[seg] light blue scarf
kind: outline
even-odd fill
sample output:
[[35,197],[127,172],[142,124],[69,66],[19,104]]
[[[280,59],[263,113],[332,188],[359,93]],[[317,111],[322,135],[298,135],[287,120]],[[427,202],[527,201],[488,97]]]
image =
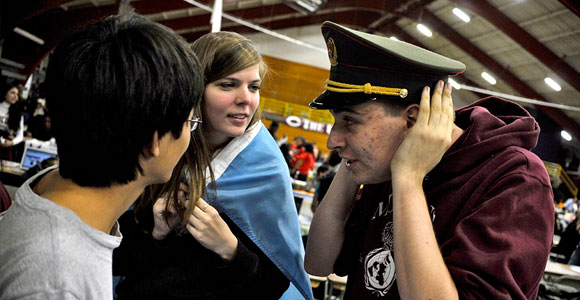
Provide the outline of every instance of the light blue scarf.
[[276,143],[262,123],[258,121],[241,136],[235,138],[213,159],[212,164],[216,181],[217,197],[213,188],[208,184],[208,199],[214,207],[228,216],[266,255],[283,273],[290,281],[290,286],[281,299],[313,299],[312,291],[308,274],[304,271],[304,251],[288,168]]

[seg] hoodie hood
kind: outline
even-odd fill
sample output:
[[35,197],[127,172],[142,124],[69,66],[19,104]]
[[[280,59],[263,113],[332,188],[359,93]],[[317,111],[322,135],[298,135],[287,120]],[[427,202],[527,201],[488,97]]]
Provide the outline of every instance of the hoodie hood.
[[464,130],[463,134],[458,138],[444,156],[436,169],[448,172],[460,172],[480,162],[509,147],[518,147],[530,150],[536,146],[540,130],[538,123],[524,108],[517,104],[495,97],[488,97],[477,101],[470,105],[456,110],[456,125]]

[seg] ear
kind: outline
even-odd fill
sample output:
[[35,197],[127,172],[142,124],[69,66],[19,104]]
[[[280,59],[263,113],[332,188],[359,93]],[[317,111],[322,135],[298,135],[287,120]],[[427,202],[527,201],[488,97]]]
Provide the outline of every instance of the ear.
[[407,107],[404,112],[407,123],[407,129],[410,129],[415,123],[417,119],[419,111],[419,105],[417,104],[412,104]]
[[151,142],[145,146],[144,151],[144,157],[146,158],[150,158],[159,156],[160,152],[160,142],[159,138],[158,133],[159,132],[155,131],[153,136]]

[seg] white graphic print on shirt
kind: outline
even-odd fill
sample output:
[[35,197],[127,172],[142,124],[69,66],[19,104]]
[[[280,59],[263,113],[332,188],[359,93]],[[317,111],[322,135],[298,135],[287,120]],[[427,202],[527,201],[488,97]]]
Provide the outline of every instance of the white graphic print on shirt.
[[[381,296],[385,296],[392,286],[396,278],[396,270],[394,258],[393,233],[393,222],[387,222],[382,232],[382,247],[374,249],[367,254],[364,261],[365,272],[364,273],[365,285],[367,289]],[[390,194],[386,202],[380,202],[371,220],[385,216],[393,211],[392,202],[392,194]],[[432,221],[435,219],[435,209],[431,204],[429,208]]]

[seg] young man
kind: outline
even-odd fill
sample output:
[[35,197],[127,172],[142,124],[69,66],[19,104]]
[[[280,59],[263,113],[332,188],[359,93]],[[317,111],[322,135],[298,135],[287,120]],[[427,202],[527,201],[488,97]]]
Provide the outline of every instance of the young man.
[[46,77],[48,107],[57,144],[60,163],[59,168],[52,168],[28,180],[17,192],[15,202],[0,222],[0,299],[112,299],[112,250],[120,245],[121,237],[117,223],[118,217],[129,208],[148,185],[165,182],[170,178],[173,168],[189,145],[194,107],[198,104],[203,87],[198,61],[185,42],[169,29],[136,15],[130,14],[124,16],[114,16],[71,33],[61,42],[50,59]]
[[326,21],[322,26],[332,67],[326,91],[309,105],[314,108],[330,109],[336,121],[327,143],[329,148],[340,151],[343,163],[314,217],[309,234],[305,264],[308,273],[323,276],[333,272],[349,276],[345,299],[535,299],[551,245],[553,225],[553,202],[549,178],[541,160],[528,150],[536,145],[539,128],[533,118],[518,105],[496,98],[486,98],[457,111],[454,123],[450,84],[443,84],[449,76],[464,71],[463,64],[409,44],[349,29]]

